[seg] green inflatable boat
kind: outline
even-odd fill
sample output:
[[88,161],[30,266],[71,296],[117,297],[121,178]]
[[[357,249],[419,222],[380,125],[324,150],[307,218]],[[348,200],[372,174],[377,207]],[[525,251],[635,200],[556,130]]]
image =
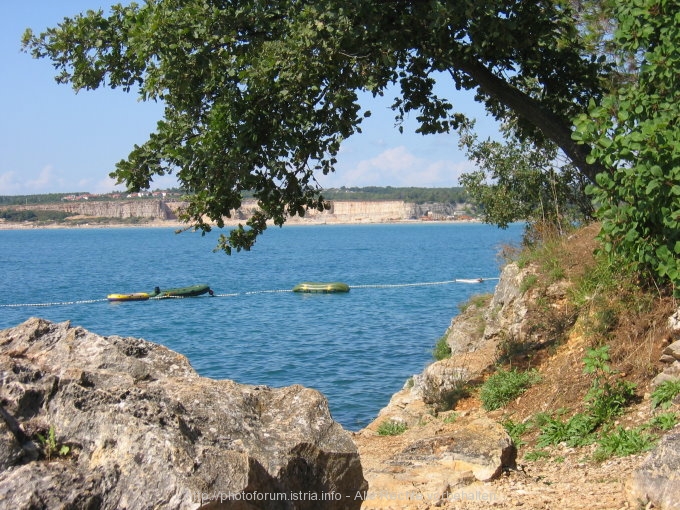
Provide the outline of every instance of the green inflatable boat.
[[340,282],[303,282],[292,288],[293,292],[312,293],[344,293],[349,292],[350,288],[347,284]]
[[150,297],[162,298],[179,297],[196,297],[208,293],[212,296],[214,293],[208,284],[199,284],[191,286],[167,289],[162,290],[158,287],[155,288],[153,292],[149,293]]

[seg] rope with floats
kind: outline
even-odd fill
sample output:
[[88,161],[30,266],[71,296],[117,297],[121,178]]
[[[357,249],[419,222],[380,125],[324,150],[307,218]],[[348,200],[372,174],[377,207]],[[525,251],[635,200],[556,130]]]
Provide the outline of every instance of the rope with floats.
[[[495,280],[499,280],[499,277],[484,277],[486,278],[466,279],[456,279],[443,281],[394,284],[376,284],[354,285],[349,286],[350,289],[377,289],[417,287],[445,285],[460,283],[472,284]],[[0,308],[42,307],[63,306],[90,304],[104,302],[109,302],[107,298],[95,299],[57,302],[35,303],[0,304]],[[263,290],[221,294],[215,293],[209,297],[234,297],[263,294],[292,293],[293,289],[273,289],[271,290]],[[185,299],[185,296],[155,296],[148,299],[151,300],[180,299]]]
[[105,302],[109,300],[105,299],[93,299],[91,300],[85,300],[71,301],[59,302],[37,303],[6,304],[0,304],[0,307],[8,308],[29,307],[40,307],[61,306],[96,303],[99,302]]

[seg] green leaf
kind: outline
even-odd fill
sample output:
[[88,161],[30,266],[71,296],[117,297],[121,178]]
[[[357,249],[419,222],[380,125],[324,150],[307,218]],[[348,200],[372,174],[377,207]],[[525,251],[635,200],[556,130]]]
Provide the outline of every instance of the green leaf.
[[648,183],[646,188],[645,193],[649,195],[650,194],[655,190],[660,187],[661,183],[657,180],[653,180]]

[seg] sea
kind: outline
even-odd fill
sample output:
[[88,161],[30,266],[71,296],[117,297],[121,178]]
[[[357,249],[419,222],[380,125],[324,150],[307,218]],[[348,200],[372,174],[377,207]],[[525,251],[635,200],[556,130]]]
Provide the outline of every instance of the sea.
[[[186,356],[200,376],[275,387],[299,384],[319,390],[327,397],[333,418],[349,430],[358,430],[370,423],[406,381],[433,361],[432,349],[459,311],[459,306],[473,295],[493,292],[502,266],[498,256],[502,246],[519,244],[524,225],[514,224],[504,231],[484,223],[416,223],[395,224],[270,226],[251,251],[229,255],[213,251],[220,231],[175,233],[173,228],[24,229],[0,231],[0,329],[15,326],[32,317],[71,322],[98,334],[137,337],[164,345]],[[108,302],[106,295],[185,286],[208,282],[215,296],[130,302]],[[352,288],[347,294],[304,294],[290,292],[296,284],[306,281],[341,281]],[[480,283],[455,282],[482,278]]]

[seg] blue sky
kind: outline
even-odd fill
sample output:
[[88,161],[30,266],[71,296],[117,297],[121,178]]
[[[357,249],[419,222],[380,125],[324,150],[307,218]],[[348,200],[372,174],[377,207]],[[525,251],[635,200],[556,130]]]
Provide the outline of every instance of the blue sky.
[[[34,59],[20,51],[22,33],[29,27],[38,33],[59,23],[63,18],[90,9],[107,8],[115,0],[24,0],[20,2],[5,2],[0,20],[0,59],[3,71],[0,77],[0,195],[16,195],[40,193],[84,191],[99,193],[114,190],[114,181],[107,176],[118,161],[126,157],[135,143],[144,143],[162,115],[162,104],[139,102],[136,95],[105,89],[75,93],[69,85],[58,85],[54,80],[54,71],[49,61]],[[363,105],[374,114],[363,123],[363,133],[355,135],[343,144],[336,172],[330,176],[320,176],[319,181],[325,187],[354,186],[416,186],[439,187],[457,186],[459,174],[473,168],[458,148],[456,135],[420,135],[413,133],[413,123],[407,123],[402,135],[394,125],[394,113],[388,109],[392,96],[377,102],[368,97]],[[460,110],[478,118],[478,125],[484,133],[494,133],[494,121],[486,119],[469,95],[453,91],[449,97]],[[172,176],[154,180],[153,189],[176,185]]]

